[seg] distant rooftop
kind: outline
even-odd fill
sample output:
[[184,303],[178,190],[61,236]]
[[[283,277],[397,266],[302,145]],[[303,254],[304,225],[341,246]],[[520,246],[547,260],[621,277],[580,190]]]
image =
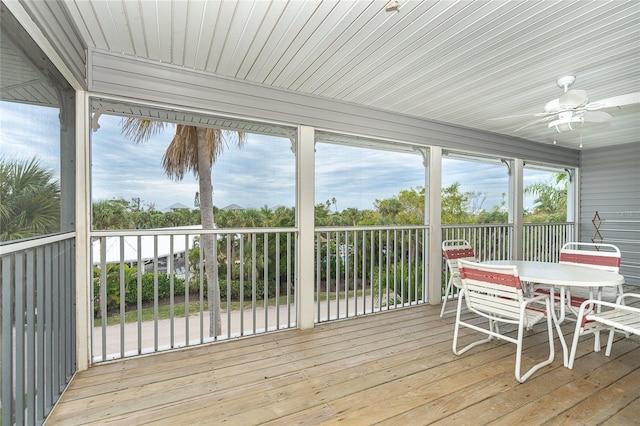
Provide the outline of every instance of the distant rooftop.
[[176,203],[169,206],[162,210],[163,213],[165,213],[173,211],[185,209],[189,209],[189,207],[183,204],[179,203]]
[[231,204],[223,208],[223,210],[232,210],[237,211],[244,210],[244,208],[236,204]]

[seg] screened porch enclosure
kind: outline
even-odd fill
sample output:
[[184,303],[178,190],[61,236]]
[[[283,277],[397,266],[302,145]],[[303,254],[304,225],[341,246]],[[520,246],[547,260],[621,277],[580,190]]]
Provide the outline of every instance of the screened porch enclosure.
[[[596,99],[637,91],[636,3],[625,2],[615,5],[529,2],[406,2],[401,13],[387,13],[378,2],[259,2],[2,0],[0,127],[3,165],[5,152],[25,161],[36,155],[57,181],[53,226],[0,242],[1,424],[151,423],[210,422],[212,418],[240,423],[327,422],[435,423],[502,422],[562,423],[570,420],[624,423],[638,419],[639,340],[618,335],[610,359],[593,351],[593,339],[581,341],[574,371],[563,368],[560,354],[546,372],[517,387],[511,373],[512,348],[497,342],[462,359],[451,354],[452,317],[438,318],[448,272],[440,249],[443,239],[467,239],[481,260],[521,259],[555,262],[564,242],[592,240],[620,245],[627,291],[640,286],[640,148],[636,105],[616,111],[612,127],[593,134],[565,134],[553,144],[546,122],[520,133],[488,119],[545,104],[557,73],[556,64],[586,70],[581,77]],[[276,225],[232,221],[236,202],[215,203],[215,226],[185,229],[180,204],[201,215],[203,195],[197,182],[177,184],[144,176],[149,163],[160,169],[166,145],[137,144],[120,133],[122,120],[132,118],[257,136],[270,156],[252,153],[248,167],[226,169],[223,177],[245,179],[246,186],[226,187],[221,179],[210,195],[224,201],[225,193],[250,192],[256,208],[282,220]],[[501,220],[471,223],[443,220],[443,189],[449,186],[445,164],[451,160],[490,164],[502,171],[497,187],[505,202],[495,211]],[[317,221],[321,214],[351,209],[350,198],[321,192],[334,173],[374,181],[379,190],[370,200],[389,200],[399,192],[381,194],[384,181],[396,181],[422,197],[411,221]],[[97,176],[123,190],[128,183],[166,194],[188,194],[162,224],[150,213],[123,227],[94,227],[97,201],[123,197],[95,186]],[[496,57],[435,42],[438,52],[395,40],[431,27],[419,18],[428,16],[431,5],[452,23],[447,33],[460,44],[505,30],[523,45],[551,37],[536,54],[491,40]],[[530,170],[567,173],[566,220],[526,223],[525,189]],[[362,161],[320,155],[327,146],[377,152],[397,170],[392,176]],[[210,56],[170,49],[174,39],[193,48],[200,31],[212,29],[202,46],[215,48],[212,69],[201,60]],[[574,55],[577,38],[591,31],[602,43],[583,45],[595,55]],[[535,328],[524,357],[537,358],[542,332]],[[265,205],[265,193],[286,191],[284,206]],[[182,5],[210,8],[208,14],[188,13]],[[271,14],[255,26],[249,12]],[[282,44],[252,31],[282,35]],[[521,25],[547,16],[548,26]],[[217,6],[229,19],[209,19]],[[144,15],[147,29],[127,19]],[[559,60],[581,56],[585,62],[573,65]],[[1,211],[2,220],[20,218],[21,214]],[[511,85],[492,77],[510,72]],[[196,18],[216,25],[186,25]],[[559,20],[558,8],[575,19]],[[341,25],[357,37],[342,37]],[[349,167],[330,170],[342,159]],[[310,19],[293,19],[295,10]],[[558,27],[567,36],[557,40]],[[535,69],[544,55],[544,69]],[[275,185],[272,176],[286,177]],[[369,36],[374,22],[377,37]]]

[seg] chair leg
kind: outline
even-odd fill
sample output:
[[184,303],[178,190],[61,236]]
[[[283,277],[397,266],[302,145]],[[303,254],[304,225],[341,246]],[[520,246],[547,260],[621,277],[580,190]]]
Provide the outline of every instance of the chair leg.
[[454,354],[458,355],[457,347],[457,343],[460,323],[460,319],[461,307],[462,299],[459,295],[459,297],[457,305],[456,318],[454,328],[454,332],[452,348]]
[[568,365],[568,361],[569,353],[565,339],[561,329],[559,321],[555,313],[554,307],[552,303],[551,308],[551,314],[553,322],[555,325],[563,351],[563,364],[565,367]]
[[[493,337],[490,333],[487,338],[476,341],[471,343],[464,347],[460,349],[457,348],[459,331],[460,325],[464,325],[467,327],[473,328],[480,331],[480,329],[474,326],[465,323],[460,320],[461,316],[462,306],[464,295],[463,291],[461,290],[458,296],[458,301],[456,315],[456,319],[454,329],[454,334],[452,346],[452,350],[455,355],[460,355],[472,348],[478,345],[490,342]],[[493,332],[494,326],[490,320],[489,325],[489,333]],[[482,330],[482,331],[486,333],[486,330]]]
[[445,289],[445,292],[443,300],[442,305],[440,316],[442,318],[445,312],[445,309],[448,298],[450,293],[452,293],[452,287],[453,279],[451,276],[450,278]]
[[572,369],[574,364],[578,341],[582,331],[581,328],[579,321],[576,325],[576,329],[575,330],[571,347],[571,351],[569,357],[567,365],[566,364],[567,368]]
[[615,329],[616,328],[612,327],[609,332],[608,342],[607,345],[605,354],[608,358],[609,357],[611,352],[613,341],[615,330]]
[[523,319],[521,318],[520,324],[518,330],[517,350],[516,355],[515,377],[518,382],[523,383],[533,374],[541,368],[550,364],[553,362],[555,355],[555,350],[553,333],[552,316],[548,314],[551,312],[551,307],[549,302],[547,299],[547,322],[549,345],[549,355],[548,359],[535,365],[531,368],[523,375],[520,374],[521,368],[522,352],[524,332]]

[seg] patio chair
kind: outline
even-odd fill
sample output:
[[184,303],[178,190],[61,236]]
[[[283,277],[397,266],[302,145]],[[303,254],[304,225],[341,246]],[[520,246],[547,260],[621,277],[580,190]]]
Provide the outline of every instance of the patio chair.
[[[449,298],[453,296],[453,286],[459,289],[461,288],[458,270],[458,259],[462,259],[472,261],[477,261],[473,249],[467,241],[462,239],[452,239],[443,241],[442,245],[443,255],[445,259],[450,276],[445,289],[440,316],[441,318],[446,313],[455,312],[455,310],[445,311],[446,304]],[[459,297],[463,297],[462,296],[459,292]]]
[[[549,300],[549,295],[542,295],[529,298],[524,297],[522,287],[516,266],[499,266],[482,264],[459,259],[459,269],[462,287],[467,307],[470,311],[489,320],[488,328],[484,328],[469,322],[462,321],[461,314],[463,298],[459,298],[453,340],[453,353],[459,355],[480,344],[488,342],[495,337],[516,344],[515,378],[522,384],[534,373],[541,368],[552,363],[555,355],[552,320],[554,322],[560,336],[562,336]],[[521,374],[522,347],[525,329],[530,329],[536,324],[546,318],[549,344],[549,355],[547,359],[531,367],[525,374]],[[458,350],[458,336],[461,325],[489,335],[488,337],[471,343]],[[497,327],[499,323],[514,324],[518,326],[516,338],[500,333]]]
[[[579,265],[587,267],[615,272],[619,272],[621,257],[620,250],[612,244],[598,243],[571,242],[564,244],[560,251],[559,263]],[[622,285],[615,287],[600,287],[595,296],[590,288],[584,288],[560,289],[560,291],[555,293],[555,302],[560,302],[564,297],[566,305],[571,313],[577,316],[578,311],[581,305],[585,300],[593,298],[613,302],[623,291]],[[534,285],[535,290],[533,294],[551,294],[547,286]]]
[[[616,245],[600,243],[571,242],[565,244],[561,249],[559,263],[572,264],[615,272],[619,272],[621,257],[620,251]],[[579,289],[573,288],[571,291],[567,290],[566,295],[568,305],[574,307],[576,311],[586,299],[593,298],[592,292],[589,288]],[[623,287],[620,285],[616,287],[603,287],[599,291],[597,299],[612,302],[616,301],[617,297],[623,293]]]
[[[588,333],[594,333],[595,336],[599,336],[600,331],[609,330],[609,335],[605,355],[610,357],[613,342],[614,332],[618,330],[628,334],[640,335],[640,308],[625,305],[623,301],[627,298],[634,298],[640,300],[640,294],[636,293],[623,293],[617,298],[615,303],[592,299],[585,300],[581,305],[578,315],[574,336],[568,363],[568,368],[572,369],[575,359],[579,337]],[[597,352],[601,349],[599,344],[593,349]],[[602,308],[610,308],[603,311]]]

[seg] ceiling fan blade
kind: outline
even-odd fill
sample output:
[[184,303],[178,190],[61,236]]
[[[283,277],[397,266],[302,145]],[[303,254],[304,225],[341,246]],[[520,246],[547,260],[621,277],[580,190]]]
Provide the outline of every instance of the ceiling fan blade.
[[544,110],[546,113],[553,114],[559,111],[560,111],[560,100],[561,99],[557,98],[550,101],[545,104]]
[[551,120],[555,117],[553,116],[550,116],[546,117],[529,122],[526,124],[516,129],[514,129],[514,132],[517,132],[526,128],[537,124],[546,122]]
[[590,111],[606,108],[616,107],[621,106],[633,104],[640,103],[640,92],[634,92],[623,95],[616,96],[588,103],[585,108]]
[[559,97],[559,104],[560,108],[565,109],[573,109],[584,106],[588,103],[588,97],[586,91],[582,90],[569,90]]
[[600,123],[609,121],[610,119],[614,117],[610,114],[606,112],[602,111],[587,111],[584,115],[584,120],[585,122],[589,122]]
[[550,114],[554,114],[551,112],[544,112],[540,113],[533,113],[521,114],[506,116],[491,118],[487,120],[491,121],[498,120],[515,118],[528,117],[544,117]]

